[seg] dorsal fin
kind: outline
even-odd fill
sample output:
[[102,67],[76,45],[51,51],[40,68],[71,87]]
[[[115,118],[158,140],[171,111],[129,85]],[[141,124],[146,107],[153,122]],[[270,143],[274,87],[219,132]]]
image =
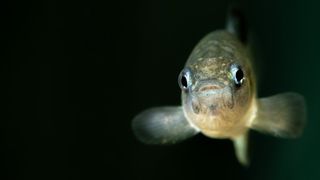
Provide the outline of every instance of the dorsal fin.
[[239,6],[233,5],[229,7],[226,24],[226,30],[231,33],[236,35],[242,43],[247,44],[248,34],[247,22],[244,14],[242,10]]

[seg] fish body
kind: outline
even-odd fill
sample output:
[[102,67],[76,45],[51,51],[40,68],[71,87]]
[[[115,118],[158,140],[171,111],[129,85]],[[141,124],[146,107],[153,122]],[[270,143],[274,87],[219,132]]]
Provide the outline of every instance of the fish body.
[[178,82],[181,89],[182,106],[171,106],[157,107],[145,110],[139,114],[133,119],[132,126],[134,132],[137,138],[141,141],[148,144],[173,144],[182,141],[195,135],[201,133],[211,138],[229,139],[234,142],[236,156],[241,164],[246,165],[250,164],[247,156],[248,132],[250,129],[280,137],[288,138],[292,138],[300,136],[303,130],[306,119],[305,104],[303,96],[293,92],[279,94],[264,98],[257,98],[255,76],[252,65],[252,57],[249,48],[241,39],[234,23],[228,23],[228,27],[224,30],[218,30],[210,33],[203,38],[195,47],[188,59],[178,78]]

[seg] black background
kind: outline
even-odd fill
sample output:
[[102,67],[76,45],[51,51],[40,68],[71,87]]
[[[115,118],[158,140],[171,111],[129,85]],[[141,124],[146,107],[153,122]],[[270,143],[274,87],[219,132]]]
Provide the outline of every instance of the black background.
[[3,41],[5,45],[2,56],[2,86],[4,90],[3,99],[5,106],[0,126],[1,130],[1,179],[182,179],[315,179],[320,178],[318,161],[320,161],[319,126],[319,49],[319,4],[314,1],[255,1],[251,0],[239,2],[248,18],[248,23],[257,43],[255,47],[259,74],[259,96],[267,96],[286,91],[295,91],[305,95],[308,106],[308,123],[303,137],[296,140],[279,139],[253,132],[251,134],[251,166],[247,169],[240,166],[235,158],[231,141],[210,139],[199,135],[185,142],[172,146],[149,146],[141,144],[134,138],[130,125],[132,117],[144,109],[155,106],[180,104],[180,92],[177,82],[177,77],[193,47],[207,32],[224,27],[229,1],[179,1],[163,0],[149,1],[145,0],[129,1],[114,2],[102,1],[40,1],[6,2],[2,14]]

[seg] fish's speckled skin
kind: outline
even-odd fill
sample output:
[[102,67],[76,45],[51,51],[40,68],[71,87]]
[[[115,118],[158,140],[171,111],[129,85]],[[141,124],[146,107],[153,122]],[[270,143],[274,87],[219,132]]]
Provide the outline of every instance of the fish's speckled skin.
[[[189,91],[182,91],[182,103],[185,114],[189,122],[202,131],[202,133],[208,136],[218,138],[233,138],[243,134],[247,129],[247,125],[254,114],[248,112],[252,109],[250,108],[255,102],[255,87],[254,76],[251,65],[250,55],[247,51],[246,47],[232,34],[226,31],[215,31],[209,34],[202,39],[192,52],[185,66],[191,70],[192,74],[192,84]],[[233,76],[230,71],[231,65],[239,65],[244,73],[244,81],[241,87],[236,87]],[[204,91],[202,87],[207,85],[210,89],[211,83],[218,83],[221,92],[204,96],[207,90]],[[200,112],[194,113],[194,107]],[[199,90],[202,88],[201,93]],[[205,96],[205,98],[200,97]]]

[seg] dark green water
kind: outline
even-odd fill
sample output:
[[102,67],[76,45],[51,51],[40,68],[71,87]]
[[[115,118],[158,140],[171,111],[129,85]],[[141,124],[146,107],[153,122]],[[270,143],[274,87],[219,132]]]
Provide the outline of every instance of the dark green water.
[[257,62],[259,73],[259,96],[267,96],[286,91],[297,91],[306,97],[308,108],[308,122],[302,137],[296,140],[279,139],[254,132],[251,133],[251,166],[246,169],[241,167],[234,156],[232,143],[226,140],[209,139],[201,135],[174,146],[147,146],[139,143],[134,137],[130,127],[131,120],[135,114],[148,107],[164,105],[178,105],[180,101],[180,92],[177,82],[178,75],[194,45],[207,33],[213,30],[223,28],[228,5],[227,1],[141,1],[129,1],[110,3],[101,1],[43,2],[5,3],[3,26],[5,30],[3,37],[6,46],[2,55],[2,86],[5,92],[3,101],[6,107],[0,122],[1,134],[1,179],[151,179],[319,179],[320,126],[319,119],[320,95],[319,75],[320,55],[319,45],[320,40],[319,9],[320,4],[315,1],[246,1],[241,3],[244,7],[248,22],[256,40]]

